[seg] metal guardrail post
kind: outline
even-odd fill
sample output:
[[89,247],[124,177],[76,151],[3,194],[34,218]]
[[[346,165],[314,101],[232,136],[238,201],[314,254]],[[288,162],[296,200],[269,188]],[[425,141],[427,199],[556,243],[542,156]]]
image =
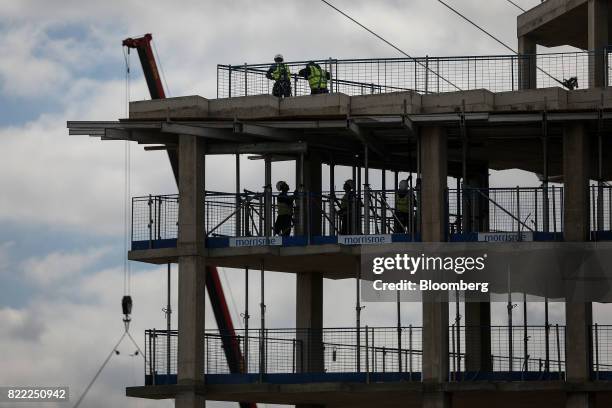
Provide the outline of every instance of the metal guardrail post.
[[599,355],[598,334],[598,325],[596,322],[594,325],[594,338],[595,358],[595,376],[596,380],[599,380]]
[[264,355],[263,357],[264,352],[263,343],[264,329],[260,327],[259,332],[259,380],[262,384],[263,382],[264,366]]
[[232,66],[230,65],[228,65],[228,74],[229,72],[228,79],[228,98],[231,98],[232,96]]
[[365,330],[366,336],[365,340],[366,356],[366,361],[365,359],[366,367],[366,383],[370,383],[370,364],[369,359],[370,361],[369,354],[369,328],[366,324]]
[[152,247],[153,221],[152,209],[152,205],[153,201],[152,200],[152,195],[149,195],[148,204],[148,212],[149,220],[148,224],[149,236],[149,249],[153,248]]
[[292,340],[292,373],[296,373],[296,340],[294,337]]
[[608,227],[612,232],[612,188],[607,187],[608,195]]
[[562,369],[561,368],[561,357],[560,342],[559,325],[557,324],[555,325],[556,337],[557,357],[558,372],[561,373]]
[[[545,330],[545,371],[548,372],[550,371],[550,324],[546,321]],[[548,299],[546,299],[545,302],[545,308],[548,309]],[[545,314],[548,315],[548,311],[546,310]]]
[[452,353],[451,351],[452,370],[449,377],[451,381],[455,381],[457,372],[456,365],[457,360],[456,359],[455,337],[455,324],[451,324],[451,347]]
[[426,55],[425,60],[425,94],[428,94],[429,72],[429,59],[428,55]]
[[413,346],[413,329],[412,325],[409,325],[409,349],[408,347],[409,356],[408,360],[409,362],[408,366],[409,370],[410,380],[412,380],[413,368],[412,350]]
[[333,69],[332,58],[330,57],[328,61],[329,61],[329,71],[328,71],[330,75],[330,93],[334,93],[334,88],[333,83],[335,76],[334,78]]
[[553,184],[552,189],[552,203],[553,209],[552,207],[553,213],[553,229],[556,234],[557,230],[557,223],[556,204],[556,200],[555,187]]
[[520,203],[520,188],[518,185],[516,188],[516,196],[517,216],[517,239],[518,241],[522,241],[521,228],[522,218],[521,220]]
[[248,75],[247,68],[247,64],[245,61],[244,66],[244,96],[248,96]]
[[157,204],[156,222],[157,228],[157,235],[156,239],[161,241],[161,216],[162,198],[161,196],[157,196],[155,200],[156,200]]
[[133,247],[131,246],[134,241],[134,204],[135,202],[133,197],[132,200],[131,216],[130,220],[131,224],[130,241],[130,248]]
[[157,371],[156,362],[156,351],[157,335],[157,331],[155,328],[153,329],[154,337],[152,344],[152,349],[153,355],[154,357],[152,361],[153,367],[153,377],[152,384],[156,386],[156,375]]

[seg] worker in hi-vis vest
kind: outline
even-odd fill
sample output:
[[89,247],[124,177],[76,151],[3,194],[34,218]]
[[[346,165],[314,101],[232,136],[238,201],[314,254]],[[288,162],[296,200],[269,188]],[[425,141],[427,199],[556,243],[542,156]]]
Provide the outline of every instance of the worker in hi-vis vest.
[[273,96],[280,97],[291,97],[291,83],[290,81],[291,73],[288,65],[283,62],[284,60],[282,54],[277,54],[274,58],[275,63],[271,65],[266,74],[267,78],[275,81],[272,92]]
[[311,94],[315,94],[330,93],[327,87],[327,83],[331,78],[330,73],[320,67],[320,65],[312,61],[310,61],[305,68],[299,71],[298,75],[308,80],[311,91]]
[[411,212],[414,208],[414,204],[415,200],[409,188],[408,180],[401,180],[399,183],[395,199],[395,224],[394,233],[406,233],[410,229]]
[[281,193],[276,198],[277,216],[274,225],[274,232],[276,235],[289,236],[291,232],[294,206],[294,197],[289,196],[288,192],[289,190],[289,185],[284,181],[279,181],[276,185],[277,190]]

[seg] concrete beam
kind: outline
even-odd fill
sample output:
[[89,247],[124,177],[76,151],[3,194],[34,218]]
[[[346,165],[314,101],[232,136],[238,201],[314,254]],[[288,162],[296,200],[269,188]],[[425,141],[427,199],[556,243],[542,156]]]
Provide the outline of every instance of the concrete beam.
[[517,17],[517,37],[528,36],[535,38],[538,44],[550,47],[564,45],[569,45],[581,48],[586,48],[587,37],[584,28],[586,21],[586,4],[588,0],[547,0]]
[[205,98],[195,95],[190,96],[170,97],[168,98],[129,102],[129,119],[151,119],[155,118],[174,119],[189,119],[205,117],[208,115],[209,107],[209,101]]
[[382,157],[386,157],[386,155],[383,148],[379,146],[373,138],[369,135],[358,125],[350,119],[347,123],[347,127],[350,132],[354,135],[363,143],[367,145],[369,149],[370,149],[380,156]]
[[212,144],[206,147],[206,155],[217,154],[271,154],[276,153],[295,154],[306,153],[308,149],[308,144],[300,142],[285,143],[279,142],[271,142],[267,143],[231,144]]
[[161,131],[165,133],[169,133],[187,135],[196,136],[206,138],[228,141],[243,142],[245,141],[244,137],[241,137],[234,134],[229,130],[224,130],[216,128],[209,128],[176,123],[165,122],[161,124]]
[[234,130],[237,133],[239,133],[257,136],[267,139],[281,141],[292,141],[296,140],[297,136],[293,131],[286,130],[258,125],[247,123],[237,123]]

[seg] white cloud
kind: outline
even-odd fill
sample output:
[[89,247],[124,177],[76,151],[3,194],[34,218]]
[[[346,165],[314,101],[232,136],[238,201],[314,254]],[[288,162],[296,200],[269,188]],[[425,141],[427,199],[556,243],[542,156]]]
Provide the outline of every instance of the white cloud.
[[13,241],[7,241],[3,242],[0,242],[0,274],[2,274],[2,272],[6,270],[10,263],[10,252],[12,247],[13,249],[15,242]]
[[51,284],[59,284],[71,278],[75,277],[85,269],[90,267],[110,252],[110,248],[96,248],[83,252],[70,253],[62,252],[53,252],[41,257],[30,258],[23,262],[21,267],[26,278],[35,285],[40,286],[45,286]]

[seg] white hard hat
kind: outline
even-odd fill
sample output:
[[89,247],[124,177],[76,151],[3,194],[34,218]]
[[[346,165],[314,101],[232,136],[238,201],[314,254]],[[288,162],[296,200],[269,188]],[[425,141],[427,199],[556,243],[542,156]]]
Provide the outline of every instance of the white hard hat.
[[398,187],[400,191],[406,191],[408,188],[408,181],[406,180],[401,180],[399,183]]
[[288,191],[289,187],[288,184],[284,181],[281,180],[276,183],[276,189],[279,191],[283,191],[281,190],[287,189]]
[[282,55],[283,54],[276,54],[274,58],[274,60],[278,62],[282,62],[284,59]]

